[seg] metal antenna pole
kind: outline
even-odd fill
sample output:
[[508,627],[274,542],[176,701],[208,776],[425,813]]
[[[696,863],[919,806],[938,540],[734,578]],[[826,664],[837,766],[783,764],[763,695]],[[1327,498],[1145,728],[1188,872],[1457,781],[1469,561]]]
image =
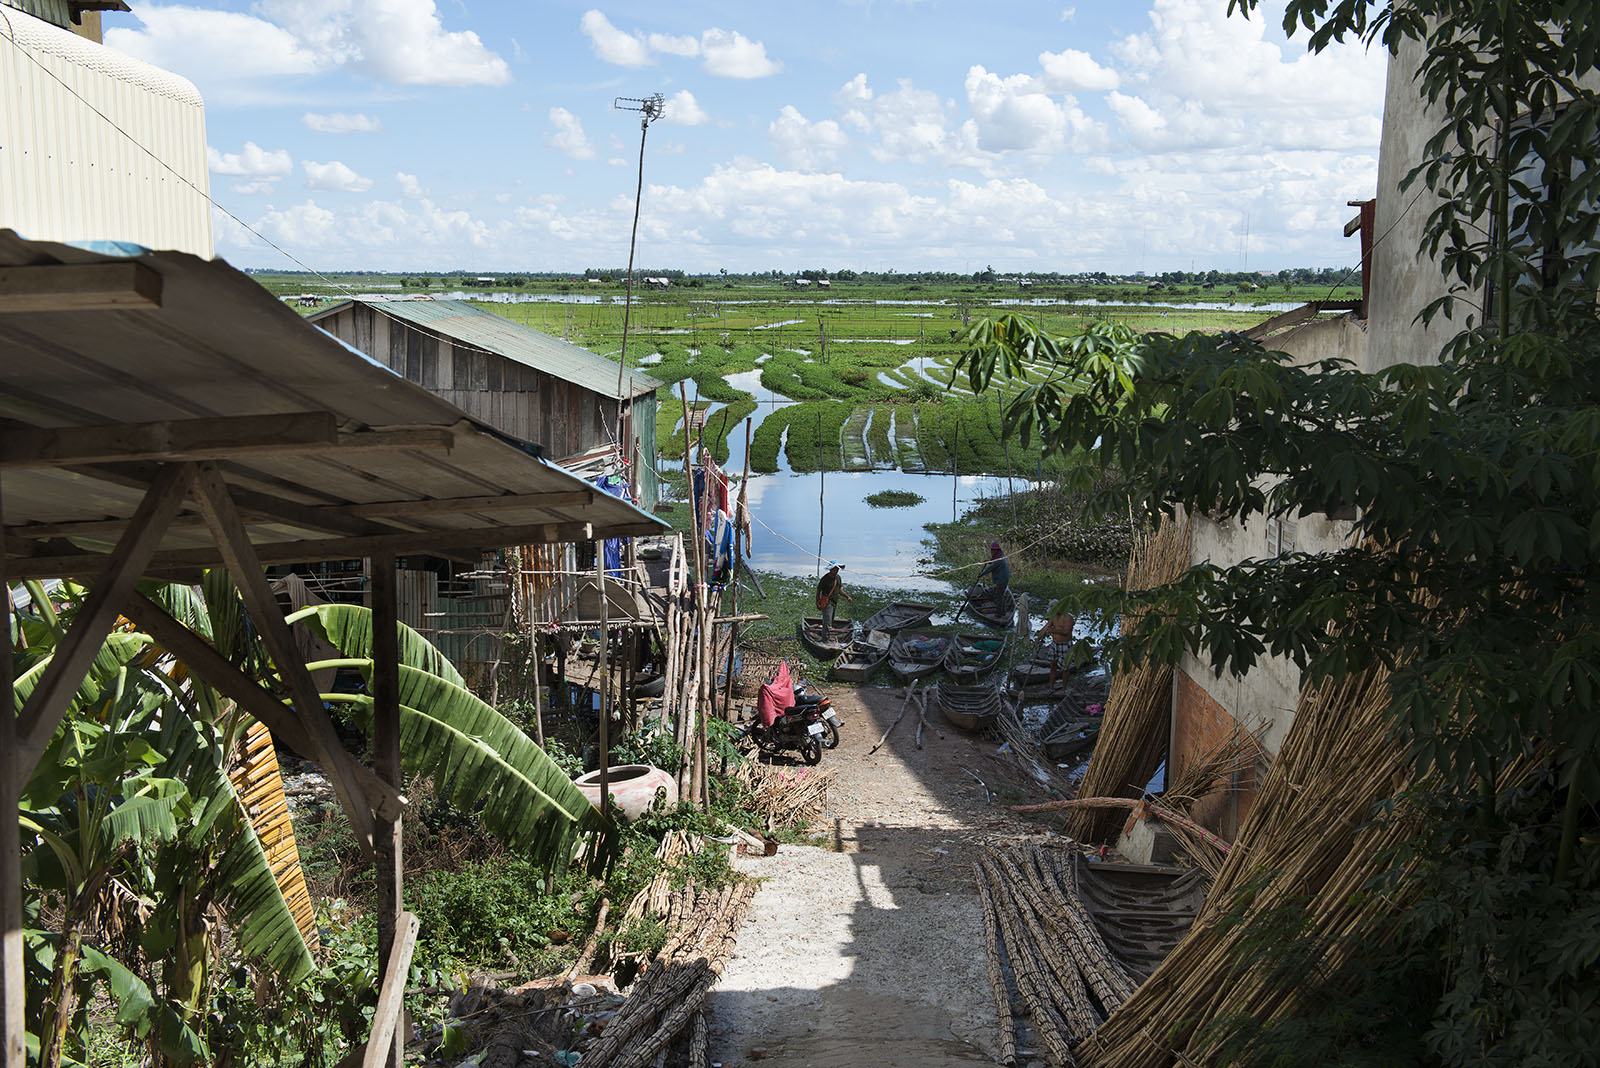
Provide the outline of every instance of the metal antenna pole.
[[663,114],[665,101],[662,94],[658,93],[646,98],[615,98],[613,108],[641,113],[641,133],[635,211],[633,221],[626,284],[622,340],[617,391],[619,404],[619,430],[622,425],[622,418],[627,402],[623,388],[624,375],[626,367],[637,231],[642,199],[642,181],[646,134],[650,123]]

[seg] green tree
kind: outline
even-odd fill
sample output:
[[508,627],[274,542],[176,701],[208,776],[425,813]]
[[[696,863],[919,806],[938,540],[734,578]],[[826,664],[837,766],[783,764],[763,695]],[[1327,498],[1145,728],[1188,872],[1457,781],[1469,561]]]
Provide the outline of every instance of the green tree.
[[[1374,886],[1405,906],[1393,937],[1379,937],[1380,909],[1354,970],[1383,1016],[1351,1019],[1351,989],[1308,971],[1300,981],[1316,989],[1311,1020],[1241,1023],[1231,1055],[1262,1063],[1585,1064],[1600,1046],[1600,923],[1600,631],[1600,314],[1595,305],[1600,276],[1600,99],[1595,90],[1600,27],[1588,2],[1469,0],[1290,0],[1284,28],[1309,31],[1313,50],[1348,37],[1422,52],[1419,88],[1442,121],[1407,183],[1430,208],[1423,254],[1441,265],[1449,291],[1417,311],[1426,322],[1447,313],[1460,328],[1439,353],[1416,351],[1414,361],[1370,374],[1337,359],[1303,367],[1238,335],[1054,338],[1019,316],[975,323],[962,365],[975,389],[1035,358],[1053,362],[1055,374],[1023,390],[1007,410],[1008,428],[1130,478],[1135,506],[1150,520],[1181,508],[1216,517],[1354,515],[1354,548],[1190,569],[1172,584],[1140,595],[1090,594],[1103,611],[1149,608],[1123,652],[1173,660],[1191,650],[1223,671],[1246,672],[1266,653],[1288,656],[1312,679],[1339,677],[1376,663],[1390,668],[1390,724],[1423,773],[1427,789],[1394,802],[1425,815],[1394,872],[1417,860],[1406,880]],[[1253,14],[1257,0],[1232,0],[1230,8]]]

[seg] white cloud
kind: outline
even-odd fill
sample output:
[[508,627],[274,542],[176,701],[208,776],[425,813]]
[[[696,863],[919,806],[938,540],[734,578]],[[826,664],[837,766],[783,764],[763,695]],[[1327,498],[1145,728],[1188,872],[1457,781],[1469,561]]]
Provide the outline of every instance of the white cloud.
[[395,177],[403,195],[410,199],[422,199],[427,196],[427,192],[422,186],[417,176],[403,172],[397,172]]
[[834,119],[812,123],[792,105],[785,105],[778,118],[769,125],[769,135],[779,157],[790,166],[803,170],[812,170],[837,159],[839,151],[849,144],[849,138]]
[[782,70],[782,64],[770,59],[762,42],[750,40],[740,33],[713,28],[704,31],[701,41],[704,70],[716,76],[744,79],[767,77]]
[[1099,65],[1088,53],[1072,49],[1066,49],[1058,53],[1044,52],[1038,57],[1047,87],[1053,90],[1069,91],[1100,91],[1116,89],[1120,80],[1115,70]]
[[313,201],[308,201],[285,210],[270,211],[255,223],[255,229],[280,243],[298,251],[321,248],[338,230],[337,220],[332,212],[320,207]]
[[1076,7],[1067,7],[1062,9],[1060,16],[1060,21],[1070,22],[1075,20],[1076,12]]
[[334,134],[361,133],[371,133],[382,132],[382,123],[377,117],[359,113],[304,113],[301,118],[302,124],[313,131]]
[[1149,30],[1122,38],[1111,49],[1122,65],[1121,86],[1137,104],[1109,100],[1133,149],[1150,152],[1177,151],[1208,147],[1237,146],[1256,152],[1284,149],[1336,149],[1371,152],[1377,148],[1386,63],[1382,48],[1368,52],[1357,45],[1333,46],[1319,54],[1300,53],[1267,40],[1262,19],[1231,18],[1207,0],[1153,0]]
[[680,125],[693,126],[702,125],[709,121],[708,114],[689,90],[681,90],[666,101],[663,120]]
[[1023,151],[1055,151],[1063,145],[1069,121],[1064,107],[1039,89],[1038,84],[1030,76],[1018,74],[1003,79],[979,66],[969,68],[965,84],[969,104],[977,126],[979,147],[988,152]]
[[268,151],[261,148],[252,141],[246,141],[239,153],[222,153],[213,147],[207,146],[208,170],[214,174],[227,176],[283,178],[293,171],[293,161],[289,151],[281,149]]
[[613,24],[603,12],[592,8],[581,17],[580,26],[596,56],[607,63],[635,69],[656,65],[658,53],[684,58],[701,58],[703,70],[715,76],[742,79],[766,77],[782,70],[782,64],[768,57],[764,43],[752,40],[739,32],[715,28],[706,29],[698,36],[625,31]]
[[649,46],[653,50],[671,55],[692,58],[699,55],[701,46],[700,39],[692,35],[675,36],[652,33],[647,38]]
[[278,188],[277,183],[280,179],[276,177],[269,177],[248,182],[235,183],[229,186],[230,191],[239,195],[257,195],[270,193]]
[[595,156],[595,150],[586,137],[581,122],[573,113],[562,107],[552,107],[549,111],[549,119],[556,129],[544,139],[547,145],[574,159],[589,159]]
[[341,69],[399,85],[501,85],[511,81],[509,66],[471,31],[446,31],[434,0],[259,0],[252,13],[215,11],[183,4],[138,4],[133,11],[140,27],[113,27],[104,34],[107,45],[167,69],[179,71],[198,84],[209,104],[246,104],[282,100],[295,78]]
[[581,17],[580,26],[584,34],[589,37],[594,54],[603,61],[624,67],[638,68],[655,64],[650,46],[642,35],[627,33],[615,27],[601,11],[591,9]]
[[339,192],[361,193],[370,190],[374,184],[372,179],[362,177],[341,161],[331,161],[325,164],[302,159],[302,166],[307,176],[306,187],[312,189]]

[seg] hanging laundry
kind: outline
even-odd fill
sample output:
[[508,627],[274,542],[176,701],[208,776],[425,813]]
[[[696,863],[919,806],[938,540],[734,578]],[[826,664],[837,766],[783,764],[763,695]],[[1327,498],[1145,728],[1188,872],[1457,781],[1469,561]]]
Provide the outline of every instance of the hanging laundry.
[[725,584],[728,579],[733,559],[733,542],[735,531],[733,522],[727,511],[719,509],[709,517],[705,534],[706,546],[706,557],[710,574],[710,581],[714,584]]
[[[631,487],[626,475],[617,475],[603,475],[593,483],[602,491],[625,500],[631,500]],[[618,575],[622,574],[623,546],[627,539],[611,538],[604,542],[605,570],[608,575]]]

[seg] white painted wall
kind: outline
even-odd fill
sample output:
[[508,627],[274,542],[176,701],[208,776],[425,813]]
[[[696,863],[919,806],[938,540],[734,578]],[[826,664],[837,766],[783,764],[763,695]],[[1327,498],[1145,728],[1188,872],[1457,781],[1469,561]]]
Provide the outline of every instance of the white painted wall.
[[186,80],[8,6],[0,10],[0,224],[27,238],[68,242],[128,242],[154,249],[187,251],[209,259],[213,252],[203,104],[197,90]]

